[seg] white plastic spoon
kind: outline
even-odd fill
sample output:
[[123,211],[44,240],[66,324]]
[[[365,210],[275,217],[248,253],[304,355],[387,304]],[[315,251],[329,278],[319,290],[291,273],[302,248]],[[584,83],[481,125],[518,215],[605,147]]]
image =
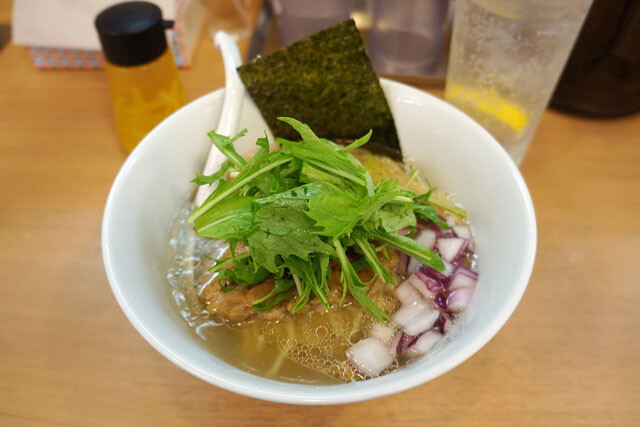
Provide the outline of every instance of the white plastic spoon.
[[[237,73],[236,68],[242,65],[242,60],[237,46],[233,38],[227,32],[219,31],[212,37],[217,48],[221,53],[223,60],[225,72],[225,90],[222,108],[220,116],[215,132],[222,135],[232,136],[236,133],[240,113],[244,97],[244,86]],[[203,172],[204,175],[211,175],[214,171],[214,167],[217,158],[220,153],[214,145],[212,145],[207,158]],[[204,186],[199,186],[194,199],[195,206],[200,206],[213,190],[214,186]]]
[[[244,86],[237,73],[236,68],[242,64],[240,53],[234,40],[227,32],[219,31],[212,36],[215,45],[222,55],[225,72],[225,90],[222,108],[216,129],[217,134],[232,136],[236,132],[244,96]],[[187,271],[191,271],[193,287],[189,287],[190,291],[189,297],[197,299],[195,284],[194,267],[193,263],[195,250],[195,245],[197,237],[195,231],[191,227],[186,250],[187,262]],[[220,153],[212,143],[202,174],[208,175],[213,174],[217,157]],[[216,187],[203,185],[198,187],[193,203],[196,207],[202,204]]]

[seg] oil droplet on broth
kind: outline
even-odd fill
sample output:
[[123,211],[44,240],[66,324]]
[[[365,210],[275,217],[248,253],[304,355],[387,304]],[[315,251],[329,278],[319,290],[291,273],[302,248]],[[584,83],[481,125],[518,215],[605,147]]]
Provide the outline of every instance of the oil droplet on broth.
[[[267,342],[276,343],[278,351],[285,355],[287,359],[312,370],[345,382],[362,379],[359,375],[353,373],[345,357],[345,351],[354,343],[365,337],[370,329],[373,321],[358,305],[348,305],[332,308],[325,311],[316,311],[310,314],[297,316],[287,321],[275,322],[270,322],[263,324],[261,331]],[[395,304],[392,300],[387,304]]]
[[[352,345],[368,335],[373,322],[370,316],[356,303],[298,315],[288,320],[247,322],[237,325],[217,325],[199,333],[215,355],[231,364],[254,374],[271,379],[288,382],[319,384],[336,384],[364,379],[352,370],[345,358],[345,351]],[[371,297],[380,306],[391,311],[397,302],[391,286]],[[395,363],[384,372],[391,372],[399,366]]]

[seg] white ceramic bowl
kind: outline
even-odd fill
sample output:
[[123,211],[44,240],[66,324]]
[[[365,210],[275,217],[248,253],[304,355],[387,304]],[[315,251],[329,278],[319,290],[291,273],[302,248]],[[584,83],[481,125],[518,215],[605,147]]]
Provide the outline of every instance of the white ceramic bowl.
[[[422,359],[391,374],[367,381],[331,386],[296,385],[264,379],[239,370],[216,358],[193,336],[173,305],[165,276],[168,268],[168,228],[180,204],[194,188],[190,182],[196,170],[201,170],[211,144],[205,134],[215,126],[221,107],[224,90],[217,90],[192,102],[169,117],[148,134],[126,161],[113,184],[104,213],[102,243],[105,267],[113,292],[125,314],[143,337],[156,349],[174,363],[195,376],[224,389],[260,399],[297,404],[335,404],[361,401],[391,394],[422,384],[454,368],[475,353],[491,339],[505,323],[517,305],[527,285],[533,265],[536,247],[536,223],[530,195],[517,168],[496,140],[474,121],[450,105],[417,89],[384,79],[383,87],[394,115],[404,155],[414,159],[432,183],[454,193],[467,210],[476,233],[476,245],[479,258],[479,280],[473,300],[454,330],[456,337]],[[248,135],[236,143],[240,152],[253,146],[257,137],[262,136],[266,125],[252,101],[246,97],[239,127],[249,129]]]

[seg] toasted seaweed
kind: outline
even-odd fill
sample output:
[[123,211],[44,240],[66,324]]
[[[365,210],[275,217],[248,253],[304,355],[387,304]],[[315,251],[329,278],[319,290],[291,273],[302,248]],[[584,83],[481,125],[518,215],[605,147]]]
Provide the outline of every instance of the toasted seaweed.
[[276,51],[264,57],[260,57],[238,68],[240,78],[275,136],[292,139],[299,135],[287,124],[277,120],[280,116],[293,117],[309,125],[318,136],[338,141],[356,139],[373,128],[372,140],[364,147],[399,160],[402,156],[393,117],[377,76],[366,53],[365,46],[353,20],[349,20],[331,27]]

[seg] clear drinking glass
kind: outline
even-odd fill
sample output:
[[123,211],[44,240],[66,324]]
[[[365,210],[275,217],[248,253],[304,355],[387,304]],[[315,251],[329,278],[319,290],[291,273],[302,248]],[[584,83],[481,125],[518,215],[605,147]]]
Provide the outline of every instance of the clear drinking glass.
[[316,33],[338,23],[349,19],[353,6],[353,0],[281,0],[282,14],[280,19],[281,33],[280,33],[282,45],[286,46],[309,35]]
[[251,35],[252,25],[251,11],[252,9],[252,0],[235,0],[231,1],[209,0],[205,0],[207,5],[210,25],[209,32],[212,35],[219,31],[224,31],[231,35],[237,42],[246,39]]
[[371,31],[369,48],[372,61],[377,72],[386,74],[414,75],[433,71],[441,56],[443,42],[444,26],[446,19],[449,0],[404,0],[400,1],[380,0],[373,0],[373,7],[374,22]]
[[593,0],[456,0],[455,13],[445,92],[446,100],[464,111],[486,128],[505,148],[517,165],[521,163],[543,112],[547,105],[591,4]]

